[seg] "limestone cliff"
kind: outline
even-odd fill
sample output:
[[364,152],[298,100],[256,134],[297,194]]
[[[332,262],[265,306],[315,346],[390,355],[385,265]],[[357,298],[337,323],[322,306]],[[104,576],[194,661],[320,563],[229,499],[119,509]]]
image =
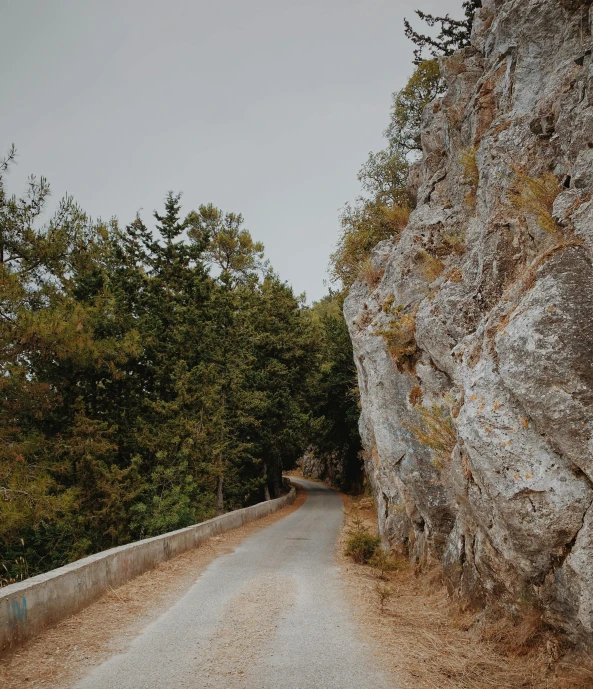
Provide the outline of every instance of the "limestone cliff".
[[425,110],[422,135],[423,155],[410,175],[410,189],[418,204],[399,239],[378,244],[372,258],[378,280],[355,283],[345,304],[345,314],[353,342],[362,402],[360,427],[365,449],[365,466],[377,500],[381,534],[394,548],[404,548],[412,559],[438,558],[452,589],[480,605],[492,598],[541,605],[548,623],[587,639],[593,630],[593,73],[590,1],[554,0],[485,0],[473,26],[472,45],[441,62],[448,89],[444,97]]

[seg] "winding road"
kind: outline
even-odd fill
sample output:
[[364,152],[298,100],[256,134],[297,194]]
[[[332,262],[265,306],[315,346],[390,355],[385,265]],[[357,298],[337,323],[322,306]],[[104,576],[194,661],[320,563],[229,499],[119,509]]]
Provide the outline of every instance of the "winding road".
[[136,638],[125,653],[114,656],[95,669],[77,685],[77,689],[393,689],[393,685],[375,664],[368,647],[359,636],[344,597],[334,554],[343,518],[343,506],[340,496],[321,484],[298,480],[308,490],[308,498],[301,508],[244,540],[234,552],[218,557],[197,580],[188,592]]

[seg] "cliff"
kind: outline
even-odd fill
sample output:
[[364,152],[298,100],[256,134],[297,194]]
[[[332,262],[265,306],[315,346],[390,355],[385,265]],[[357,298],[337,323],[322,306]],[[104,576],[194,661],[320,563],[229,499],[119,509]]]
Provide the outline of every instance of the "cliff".
[[404,550],[413,561],[439,560],[451,590],[480,607],[491,600],[542,607],[547,623],[585,639],[593,632],[593,77],[590,1],[548,0],[486,0],[473,25],[472,46],[442,60],[441,69],[448,87],[445,96],[428,107],[423,117],[422,158],[412,169],[409,185],[417,204],[407,227],[397,239],[379,244],[371,256],[376,277],[355,283],[343,307],[354,347],[362,404],[360,428],[365,450],[365,467],[377,501],[381,535],[393,548]]

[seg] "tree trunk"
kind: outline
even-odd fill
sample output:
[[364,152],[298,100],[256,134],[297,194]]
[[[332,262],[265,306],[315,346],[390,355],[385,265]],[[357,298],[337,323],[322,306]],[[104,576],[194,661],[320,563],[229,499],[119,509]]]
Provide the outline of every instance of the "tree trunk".
[[271,475],[271,493],[273,498],[279,498],[282,494],[282,469],[280,465],[275,464],[272,468]]
[[268,483],[268,469],[267,462],[264,461],[264,499],[268,502],[271,498]]
[[223,477],[222,473],[220,473],[217,480],[217,489],[216,510],[218,516],[224,514],[224,507],[223,484]]

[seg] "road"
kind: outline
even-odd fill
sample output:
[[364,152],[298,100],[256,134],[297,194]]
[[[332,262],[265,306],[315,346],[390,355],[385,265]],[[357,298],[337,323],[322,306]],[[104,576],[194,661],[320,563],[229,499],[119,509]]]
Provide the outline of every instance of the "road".
[[299,480],[309,493],[308,499],[300,509],[249,537],[233,552],[217,558],[197,580],[188,592],[137,637],[123,654],[115,655],[94,670],[77,685],[79,689],[396,689],[375,664],[369,650],[354,625],[342,588],[334,558],[335,547],[343,519],[342,498],[322,484]]

